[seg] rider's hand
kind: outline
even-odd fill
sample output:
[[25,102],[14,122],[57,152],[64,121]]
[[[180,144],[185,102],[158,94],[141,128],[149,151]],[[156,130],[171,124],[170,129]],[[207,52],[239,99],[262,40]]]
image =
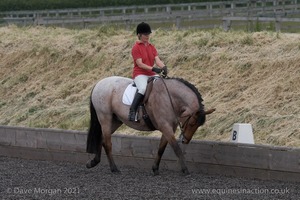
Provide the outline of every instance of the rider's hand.
[[165,78],[167,77],[168,71],[167,66],[164,66],[162,69],[162,77]]
[[160,74],[162,71],[162,69],[155,67],[153,67],[152,70],[153,71],[157,73],[158,74]]

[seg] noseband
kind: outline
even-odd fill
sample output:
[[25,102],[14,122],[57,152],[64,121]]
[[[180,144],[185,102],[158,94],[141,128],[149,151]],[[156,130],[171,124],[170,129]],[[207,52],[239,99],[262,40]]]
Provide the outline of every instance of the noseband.
[[185,140],[187,140],[186,136],[185,138],[185,134],[184,130],[187,125],[188,125],[189,121],[193,114],[189,115],[188,117],[182,125],[178,119],[178,121],[181,132],[179,138],[180,139],[183,144]]

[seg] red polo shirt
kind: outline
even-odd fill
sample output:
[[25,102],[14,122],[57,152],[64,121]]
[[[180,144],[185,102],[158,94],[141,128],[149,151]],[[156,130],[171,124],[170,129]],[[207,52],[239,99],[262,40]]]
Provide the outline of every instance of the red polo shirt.
[[143,63],[150,66],[154,66],[155,58],[158,54],[156,49],[155,46],[149,43],[146,45],[143,43],[139,41],[137,41],[133,47],[132,50],[132,56],[134,61],[133,78],[133,80],[136,76],[141,75],[145,75],[152,76],[156,75],[156,73],[150,70],[146,70],[141,68],[136,64],[136,60],[139,58],[141,58]]

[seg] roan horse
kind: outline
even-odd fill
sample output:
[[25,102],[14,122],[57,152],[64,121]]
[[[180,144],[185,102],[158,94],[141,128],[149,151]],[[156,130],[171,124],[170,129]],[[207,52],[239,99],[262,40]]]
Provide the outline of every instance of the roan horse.
[[111,171],[114,172],[119,172],[112,155],[112,147],[111,136],[123,123],[132,128],[143,131],[148,131],[159,130],[162,134],[157,155],[154,162],[152,169],[155,175],[157,175],[161,158],[168,143],[170,144],[179,160],[183,174],[189,174],[182,151],[175,137],[176,130],[179,124],[182,131],[182,143],[188,144],[198,127],[204,124],[207,114],[213,113],[214,108],[204,112],[204,107],[202,98],[195,86],[182,79],[176,78],[158,79],[149,83],[144,100],[145,108],[155,129],[149,127],[141,117],[142,113],[139,111],[140,119],[139,123],[128,121],[129,106],[122,103],[122,95],[127,86],[132,83],[132,79],[115,76],[103,79],[96,84],[92,91],[90,101],[90,109],[91,119],[87,142],[87,152],[95,154],[95,157],[86,164],[87,168],[91,168],[97,165],[101,159],[101,151],[103,146],[107,155]]

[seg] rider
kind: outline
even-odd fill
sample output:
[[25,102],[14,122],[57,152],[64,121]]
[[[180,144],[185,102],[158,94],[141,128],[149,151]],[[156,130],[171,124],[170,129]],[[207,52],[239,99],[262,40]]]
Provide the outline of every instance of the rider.
[[[138,41],[134,45],[132,49],[132,56],[134,61],[133,76],[134,81],[138,90],[131,105],[128,117],[129,121],[135,121],[135,117],[138,106],[141,100],[143,99],[146,89],[148,78],[157,74],[163,73],[165,77],[167,74],[167,68],[163,62],[159,58],[156,48],[149,42],[150,36],[152,32],[149,24],[143,22],[138,25],[136,29],[136,33],[138,37]],[[157,67],[153,67],[155,63]]]

